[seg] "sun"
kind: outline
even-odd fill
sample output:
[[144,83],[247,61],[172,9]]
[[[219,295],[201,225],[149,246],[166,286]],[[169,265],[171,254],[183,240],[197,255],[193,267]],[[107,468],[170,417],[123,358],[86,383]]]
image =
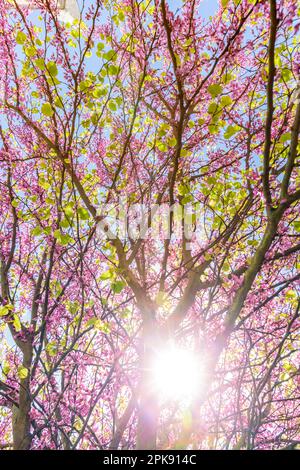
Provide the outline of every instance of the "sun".
[[192,400],[201,390],[204,380],[204,368],[199,356],[192,351],[187,349],[180,348],[172,345],[157,352],[152,365],[153,387],[162,400]]

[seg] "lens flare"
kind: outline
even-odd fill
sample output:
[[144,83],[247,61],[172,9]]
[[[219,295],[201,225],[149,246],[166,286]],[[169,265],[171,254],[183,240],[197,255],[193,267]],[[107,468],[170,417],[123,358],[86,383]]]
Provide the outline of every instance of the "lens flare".
[[158,352],[153,363],[152,374],[153,372],[153,385],[162,400],[192,400],[201,390],[204,378],[204,368],[198,355],[187,349],[182,349],[172,346]]

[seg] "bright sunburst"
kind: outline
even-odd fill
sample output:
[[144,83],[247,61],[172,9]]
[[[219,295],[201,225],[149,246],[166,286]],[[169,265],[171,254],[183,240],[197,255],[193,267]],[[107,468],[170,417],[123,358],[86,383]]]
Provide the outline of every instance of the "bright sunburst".
[[196,354],[189,350],[176,347],[174,344],[158,352],[152,366],[154,388],[160,396],[162,400],[168,400],[172,399],[179,400],[191,400],[200,390],[204,380],[204,370],[203,365]]

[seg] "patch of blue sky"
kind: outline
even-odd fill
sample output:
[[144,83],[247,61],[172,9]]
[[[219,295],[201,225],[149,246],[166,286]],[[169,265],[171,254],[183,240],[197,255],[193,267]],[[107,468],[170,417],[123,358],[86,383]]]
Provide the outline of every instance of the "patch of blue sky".
[[[213,15],[214,15],[217,10],[219,4],[218,0],[202,0],[198,13],[198,14],[204,18],[208,18]],[[179,12],[185,2],[182,0],[172,0],[168,2],[169,8],[175,13]]]

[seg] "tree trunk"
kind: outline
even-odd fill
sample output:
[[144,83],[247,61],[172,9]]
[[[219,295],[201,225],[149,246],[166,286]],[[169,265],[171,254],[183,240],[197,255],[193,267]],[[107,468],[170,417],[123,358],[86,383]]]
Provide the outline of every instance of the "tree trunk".
[[19,401],[19,406],[14,406],[13,413],[13,446],[14,450],[28,450],[31,444],[30,425],[30,410],[31,406],[30,385],[30,372],[32,357],[32,346],[28,344],[28,347],[25,346],[23,354],[23,366],[28,370],[28,374],[26,378],[20,380]]
[[154,321],[145,321],[143,327],[142,344],[141,359],[140,363],[141,371],[141,381],[139,390],[138,407],[137,443],[136,447],[139,450],[156,450],[157,431],[159,412],[158,398],[153,387],[153,377],[151,367],[155,352],[155,348],[159,348],[158,327]]

